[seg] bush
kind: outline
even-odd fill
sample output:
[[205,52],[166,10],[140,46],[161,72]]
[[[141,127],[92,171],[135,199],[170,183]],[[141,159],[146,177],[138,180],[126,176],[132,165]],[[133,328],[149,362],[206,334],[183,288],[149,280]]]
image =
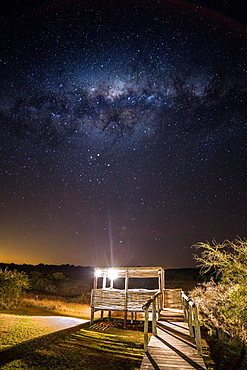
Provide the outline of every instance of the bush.
[[231,298],[231,293],[235,288],[233,285],[219,284],[211,280],[212,281],[200,284],[191,292],[190,296],[191,298],[199,309],[201,317],[205,326],[212,332],[217,331],[217,333],[224,332],[233,337],[239,334],[237,330],[238,327],[236,321],[232,316],[233,312],[232,313],[233,306]]
[[23,297],[25,290],[29,288],[29,281],[27,275],[23,272],[19,272],[16,270],[10,271],[6,269],[4,271],[0,268],[0,309],[6,309],[16,307],[19,303]]
[[36,291],[44,292],[49,293],[55,293],[57,292],[57,288],[55,284],[54,285],[55,280],[56,282],[55,277],[47,275],[46,276],[42,273],[37,271],[31,271],[31,275],[30,282],[31,288]]
[[238,238],[232,242],[226,239],[221,245],[214,241],[211,245],[207,243],[199,243],[195,245],[196,249],[203,248],[201,256],[195,255],[195,258],[201,267],[203,272],[215,271],[218,281],[217,283],[213,281],[201,285],[192,292],[192,298],[198,306],[201,312],[207,326],[216,328],[217,331],[221,330],[233,337],[237,337],[245,343],[247,339],[247,240]]

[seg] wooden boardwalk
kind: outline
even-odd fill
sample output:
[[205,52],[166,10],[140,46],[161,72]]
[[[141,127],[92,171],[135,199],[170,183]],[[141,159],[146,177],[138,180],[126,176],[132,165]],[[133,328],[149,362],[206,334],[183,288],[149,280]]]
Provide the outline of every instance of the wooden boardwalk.
[[184,319],[182,310],[177,310],[167,309],[161,312],[161,318],[157,324],[157,336],[152,336],[148,346],[148,353],[146,353],[143,359],[140,370],[189,370],[193,369],[202,370],[207,369],[201,356],[198,355],[194,339],[190,337],[188,326]]

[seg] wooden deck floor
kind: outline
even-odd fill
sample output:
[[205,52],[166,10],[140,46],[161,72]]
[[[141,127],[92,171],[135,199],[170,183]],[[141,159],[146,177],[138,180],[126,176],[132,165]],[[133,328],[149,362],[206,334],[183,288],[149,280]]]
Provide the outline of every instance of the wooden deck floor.
[[152,336],[148,346],[148,353],[144,356],[140,370],[189,370],[193,369],[202,370],[207,369],[201,356],[198,355],[194,339],[190,337],[187,323],[184,322],[182,310],[167,310],[162,311],[161,320],[158,321],[157,335],[156,337]]

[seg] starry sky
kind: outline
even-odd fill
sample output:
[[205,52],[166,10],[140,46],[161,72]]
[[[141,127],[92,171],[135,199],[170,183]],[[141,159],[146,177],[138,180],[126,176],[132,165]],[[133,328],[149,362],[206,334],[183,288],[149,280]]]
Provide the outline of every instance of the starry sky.
[[30,2],[20,1],[16,4],[9,2],[3,13],[0,28],[0,75],[0,141],[0,262],[89,265],[94,266],[162,266],[166,268],[195,267],[192,244],[201,241],[223,240],[247,236],[247,145],[247,96],[246,81],[247,59],[247,33],[245,13],[241,1],[197,1],[189,2],[170,0],[42,0]]

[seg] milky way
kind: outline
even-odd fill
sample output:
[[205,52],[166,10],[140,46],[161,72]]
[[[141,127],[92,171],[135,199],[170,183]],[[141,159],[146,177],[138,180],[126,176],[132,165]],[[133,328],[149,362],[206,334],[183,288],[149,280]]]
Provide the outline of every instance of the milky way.
[[247,134],[246,83],[246,28],[218,14],[191,4],[174,1],[146,1],[98,1],[44,2],[42,6],[24,7],[10,15],[6,13],[2,27],[1,51],[2,81],[0,89],[1,147],[1,187],[2,191],[1,212],[3,262],[22,262],[69,263],[86,265],[109,264],[113,252],[114,264],[144,265],[151,264],[167,267],[180,267],[193,266],[191,245],[200,240],[233,238],[246,234],[246,138]]

